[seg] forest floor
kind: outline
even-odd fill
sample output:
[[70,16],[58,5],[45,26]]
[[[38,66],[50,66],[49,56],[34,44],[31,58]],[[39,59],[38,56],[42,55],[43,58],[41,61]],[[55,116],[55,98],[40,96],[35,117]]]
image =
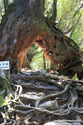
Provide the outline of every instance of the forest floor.
[[56,74],[52,71],[48,73],[46,70],[41,70],[35,71],[30,70],[26,71],[22,71],[17,74],[11,74],[12,82],[18,86],[22,86],[17,89],[13,88],[13,92],[14,90],[17,97],[18,96],[17,100],[14,103],[14,107],[13,105],[14,111],[14,112],[10,114],[12,120],[13,119],[15,121],[12,125],[55,125],[83,125],[83,80],[72,80],[68,78],[69,77],[54,75]]

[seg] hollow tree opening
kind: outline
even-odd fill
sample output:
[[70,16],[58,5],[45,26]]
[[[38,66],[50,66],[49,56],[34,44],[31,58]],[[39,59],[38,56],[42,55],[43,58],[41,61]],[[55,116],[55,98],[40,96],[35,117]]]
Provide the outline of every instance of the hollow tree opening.
[[24,57],[24,60],[22,60],[22,68],[25,68],[23,69],[21,70],[34,70],[43,69],[44,68],[43,63],[43,52],[41,48],[36,44],[32,44],[32,45],[29,50]]
[[44,55],[51,63],[56,64],[60,64],[58,71],[65,75],[67,75],[70,77],[72,77],[70,73],[71,70],[73,72],[73,76],[77,71],[78,74],[78,76],[81,80],[83,77],[83,75],[81,75],[83,71],[78,71],[78,70],[74,68],[72,70],[72,67],[77,67],[77,66],[81,67],[82,65],[81,57],[81,53],[79,48],[77,44],[71,39],[64,35],[56,26],[55,20],[57,15],[56,13],[57,7],[56,9],[57,0],[53,0],[53,3],[55,3],[53,7],[53,12],[51,16],[49,18],[45,17],[44,13],[45,11],[45,0],[28,0],[30,1],[24,0],[14,0],[14,2],[8,6],[7,10],[6,8],[6,13],[3,18],[1,24],[2,27],[0,29],[0,60],[9,60],[10,62],[11,68],[11,72],[14,67],[16,67],[17,70],[18,64],[22,62],[23,57],[27,52],[33,43],[35,43],[39,45],[42,49],[44,53]]

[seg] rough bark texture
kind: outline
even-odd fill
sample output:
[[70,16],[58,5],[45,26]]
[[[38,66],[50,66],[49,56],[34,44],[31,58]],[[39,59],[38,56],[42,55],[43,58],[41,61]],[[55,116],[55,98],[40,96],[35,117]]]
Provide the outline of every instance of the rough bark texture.
[[[56,27],[55,23],[53,23],[53,20],[46,20],[43,14],[44,10],[44,4],[45,0],[22,0],[15,0],[8,8],[5,15],[4,16],[1,25],[2,26],[0,30],[1,31],[0,36],[0,60],[10,60],[11,70],[13,73],[13,69],[15,73],[15,66],[17,71],[18,68],[18,71],[22,68],[18,66],[21,65],[21,64],[25,54],[26,54],[29,49],[33,43],[37,43],[42,49],[46,58],[50,60],[52,64],[60,64],[60,71],[61,71],[70,65],[70,66],[73,66],[82,65],[82,63],[80,59],[80,55],[79,48],[75,43],[74,41],[67,37],[63,35],[63,33],[57,28]],[[73,63],[75,64],[69,65],[76,59],[77,59],[77,62]],[[72,73],[75,74],[75,73],[76,72]],[[72,54],[72,58],[71,56]]]

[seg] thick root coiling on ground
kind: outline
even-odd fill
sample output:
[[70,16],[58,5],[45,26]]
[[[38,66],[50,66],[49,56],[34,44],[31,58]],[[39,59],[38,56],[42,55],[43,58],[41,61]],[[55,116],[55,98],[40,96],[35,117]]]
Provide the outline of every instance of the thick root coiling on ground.
[[[27,123],[31,121],[35,114],[35,120],[33,121],[34,123],[35,125],[38,124],[34,122],[34,121],[38,122],[38,116],[40,120],[40,123],[44,124],[49,120],[45,119],[48,117],[50,117],[49,121],[50,123],[51,119],[57,121],[57,123],[61,116],[62,118],[63,116],[62,122],[64,122],[64,118],[65,118],[65,122],[74,123],[83,123],[83,117],[82,119],[83,109],[83,100],[81,96],[83,93],[83,80],[71,80],[64,76],[57,76],[49,73],[45,73],[45,74],[38,71],[39,72],[34,71],[36,72],[19,72],[21,73],[11,75],[11,79],[4,77],[3,78],[0,76],[6,83],[8,88],[6,89],[9,89],[11,94],[12,95],[10,99],[6,100],[7,101],[6,104],[1,105],[0,108],[1,119],[2,119],[0,124],[14,125],[17,124],[17,117],[19,114],[23,116],[29,116]],[[79,117],[71,118],[72,114],[76,114],[73,116],[77,116]],[[56,116],[57,119],[53,119],[53,116]],[[42,115],[43,114],[46,116],[44,119]],[[40,115],[42,117],[43,121],[43,123],[40,117]],[[68,116],[70,117],[70,119],[65,117]],[[42,109],[40,106],[42,103]],[[47,106],[47,107],[45,106],[46,104]],[[54,111],[53,109],[54,107]]]

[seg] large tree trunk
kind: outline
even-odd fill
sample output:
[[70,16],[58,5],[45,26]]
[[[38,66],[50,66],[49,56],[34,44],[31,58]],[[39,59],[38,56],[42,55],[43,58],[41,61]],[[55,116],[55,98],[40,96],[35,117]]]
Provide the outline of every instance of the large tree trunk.
[[[11,70],[12,68],[12,67],[16,65],[17,62],[15,61],[19,60],[21,61],[24,56],[27,52],[31,46],[33,42],[34,42],[38,39],[41,34],[45,34],[42,32],[47,32],[47,26],[44,20],[43,11],[44,11],[43,0],[42,1],[37,0],[35,1],[31,0],[29,1],[17,0],[16,2],[9,6],[9,7],[7,11],[6,15],[5,15],[1,25],[3,26],[1,30],[2,30],[1,39],[1,56],[0,60],[10,60],[11,66]],[[6,20],[5,22],[3,21]]]
[[[78,57],[77,65],[79,61],[80,62],[79,65],[81,65],[82,64],[80,60],[79,48],[74,42],[74,41],[69,38],[64,36],[62,32],[57,28],[53,20],[53,17],[55,21],[56,15],[56,13],[54,18],[54,14],[53,12],[52,19],[50,17],[50,20],[46,20],[43,14],[44,12],[44,6],[45,0],[19,0],[14,0],[14,3],[10,5],[6,11],[7,12],[4,16],[1,24],[2,28],[0,30],[1,31],[0,36],[0,60],[8,60],[10,61],[11,69],[12,72],[13,68],[14,70],[17,64],[18,68],[15,69],[17,70],[21,70],[21,66],[24,56],[27,52],[33,43],[37,43],[42,49],[44,53],[45,57],[51,61],[51,63],[56,64],[60,63],[60,70],[64,69],[64,67],[66,67]],[[54,1],[55,5],[54,6],[54,13],[56,8],[56,4],[55,0]],[[73,44],[74,46],[71,45]],[[71,56],[72,54],[72,58]]]

